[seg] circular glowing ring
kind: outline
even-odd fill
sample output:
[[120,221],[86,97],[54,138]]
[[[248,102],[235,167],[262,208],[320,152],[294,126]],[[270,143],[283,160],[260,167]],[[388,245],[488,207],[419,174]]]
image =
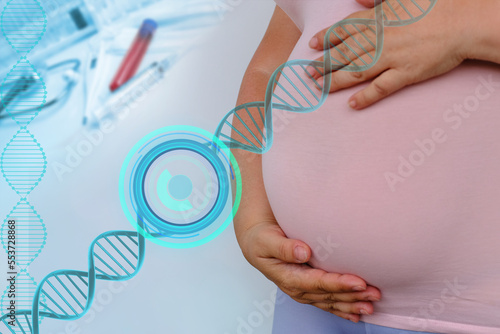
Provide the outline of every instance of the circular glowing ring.
[[[142,159],[139,163],[132,182],[133,186],[132,193],[137,204],[138,215],[161,231],[166,235],[171,234],[188,234],[195,233],[205,228],[217,219],[224,209],[229,193],[229,180],[224,166],[221,160],[212,149],[205,145],[195,141],[187,139],[175,139],[160,144],[149,151]],[[218,188],[217,197],[213,206],[205,216],[193,222],[185,224],[176,224],[165,220],[157,215],[150,207],[146,199],[145,188],[145,180],[150,167],[160,156],[176,150],[187,150],[198,154],[205,158],[215,170],[219,186]]]
[[[190,126],[172,126],[159,129],[142,138],[132,149],[128,154],[121,168],[119,188],[121,205],[128,220],[141,235],[155,243],[164,246],[174,248],[187,248],[202,245],[212,240],[224,231],[232,221],[239,207],[242,191],[241,187],[242,183],[238,165],[236,160],[225,143],[206,130]],[[144,198],[143,186],[137,186],[136,183],[144,185],[144,174],[140,177],[141,173],[133,171],[137,168],[145,172],[159,155],[149,152],[141,155],[137,158],[141,151],[157,139],[173,136],[173,139],[162,144],[156,145],[151,151],[166,153],[165,148],[171,151],[180,149],[193,151],[201,155],[209,162],[216,172],[219,183],[218,196],[210,212],[200,219],[193,223],[181,225],[161,220],[148,209],[147,202]],[[229,178],[234,181],[234,199],[231,212],[215,230],[200,239],[193,239],[201,233],[192,236],[187,235],[189,230],[201,232],[209,227],[218,219],[228,201],[229,189]],[[138,217],[145,223],[149,223],[159,229],[164,231],[167,227],[176,234],[186,234],[186,237],[174,237],[176,242],[164,240],[170,236],[152,234],[138,223]],[[201,139],[206,143],[197,143],[193,140],[178,139],[185,136]],[[137,203],[142,202],[140,212],[133,203],[135,198],[141,199]],[[147,221],[139,215],[149,213]],[[131,199],[132,209],[127,205],[127,199]],[[128,171],[130,166],[134,166],[131,173]],[[224,165],[228,166],[226,171]],[[173,146],[175,142],[178,146]]]

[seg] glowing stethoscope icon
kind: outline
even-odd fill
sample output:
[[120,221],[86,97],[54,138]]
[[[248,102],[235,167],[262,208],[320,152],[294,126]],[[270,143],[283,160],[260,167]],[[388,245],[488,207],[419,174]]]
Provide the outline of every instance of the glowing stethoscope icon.
[[190,178],[181,174],[173,176],[171,174],[168,170],[164,170],[159,177],[157,183],[157,193],[160,200],[166,207],[174,211],[181,212],[193,209],[193,205],[187,199],[191,194],[193,190],[193,185]]

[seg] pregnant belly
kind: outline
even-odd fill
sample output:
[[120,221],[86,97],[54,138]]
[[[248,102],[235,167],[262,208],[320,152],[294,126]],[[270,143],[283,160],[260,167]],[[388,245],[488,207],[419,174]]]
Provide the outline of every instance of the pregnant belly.
[[446,75],[406,89],[363,111],[352,111],[347,106],[348,97],[360,87],[331,94],[321,109],[309,114],[296,114],[274,110],[275,140],[271,150],[263,156],[263,167],[266,190],[275,216],[288,237],[305,241],[313,250],[311,265],[332,272],[357,274],[372,285],[393,291],[410,287],[438,284],[458,271],[483,272],[492,265],[492,257],[483,255],[486,248],[499,256],[497,241],[491,237],[500,235],[498,206],[500,177],[498,166],[500,151],[500,112],[500,71],[497,67],[476,63],[466,63]]
[[[500,317],[490,316],[500,312],[500,247],[498,241],[500,228],[500,67],[486,63],[466,62],[447,74],[407,88],[362,111],[348,109],[347,99],[365,85],[330,94],[321,109],[309,114],[274,111],[274,145],[263,157],[264,184],[276,219],[288,237],[305,241],[312,249],[311,265],[330,272],[355,274],[382,291],[382,300],[374,304],[375,314],[360,317],[365,322],[398,328],[442,333],[479,334],[499,333]],[[316,59],[319,55],[308,47],[308,40],[323,27],[324,20],[308,20],[290,59]],[[328,14],[328,23],[334,20],[340,2],[331,2],[335,10],[306,12]],[[302,15],[302,10],[291,14]]]

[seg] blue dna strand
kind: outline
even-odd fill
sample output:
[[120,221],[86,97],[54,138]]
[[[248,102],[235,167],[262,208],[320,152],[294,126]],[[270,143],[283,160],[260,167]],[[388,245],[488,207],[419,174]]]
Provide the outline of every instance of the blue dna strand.
[[[145,252],[145,237],[136,231],[109,231],[100,235],[94,240],[89,248],[88,257],[88,271],[68,270],[61,270],[55,271],[46,276],[38,285],[30,302],[31,306],[16,312],[16,327],[8,325],[8,315],[0,316],[0,330],[1,334],[14,333],[39,333],[40,319],[44,317],[62,320],[75,320],[83,316],[90,308],[95,297],[96,280],[117,281],[131,280],[140,270],[143,263]],[[142,220],[138,218],[138,225],[142,227]]]
[[[248,103],[234,108],[221,121],[215,133],[228,147],[243,149],[262,154],[269,150],[273,142],[272,109],[294,112],[311,112],[318,109],[326,99],[330,88],[330,73],[337,70],[352,71],[363,71],[373,66],[378,60],[382,52],[385,26],[403,26],[418,21],[430,12],[437,0],[408,0],[404,6],[401,0],[396,0],[400,7],[394,7],[389,1],[375,0],[375,19],[346,19],[331,27],[325,37],[324,61],[294,60],[281,65],[273,74],[267,86],[265,101]],[[131,279],[140,271],[145,255],[145,236],[137,231],[112,231],[101,234],[93,242],[88,250],[88,271],[68,270],[58,270],[46,276],[38,285],[32,280],[27,280],[27,300],[32,296],[31,304],[16,311],[16,326],[8,324],[8,313],[0,317],[0,333],[38,333],[42,317],[64,320],[74,320],[83,316],[90,308],[94,298],[96,280],[121,281]],[[43,175],[46,163],[43,151],[26,127],[36,115],[36,113],[13,119],[22,127],[4,151],[1,162],[2,172],[13,189],[21,196],[21,200],[8,217],[16,218],[28,232],[25,247],[26,253],[24,261],[18,265],[25,265],[34,260],[43,246],[46,237],[44,224],[26,199],[27,194],[32,191]],[[30,84],[39,83],[40,94],[45,98],[43,83],[27,60],[23,57],[17,65],[25,70],[15,79],[29,78]],[[9,169],[6,157],[29,158],[32,164],[19,163]],[[162,237],[144,225],[142,218],[137,217],[138,230],[144,229],[154,237]],[[11,0],[6,7],[30,3],[40,4],[35,0]],[[312,74],[308,71],[311,67],[317,74],[325,76],[325,83],[322,87]],[[2,92],[12,93],[12,86]],[[15,153],[19,147],[26,151]],[[2,226],[2,237],[6,228]],[[7,38],[3,24],[2,30]],[[424,1],[427,6],[420,6]]]
[[[56,271],[46,276],[40,283],[37,289],[33,300],[32,317],[33,333],[39,333],[39,317],[46,317],[64,320],[74,320],[83,316],[91,307],[95,293],[96,279],[111,281],[121,281],[133,278],[141,269],[145,253],[145,239],[140,233],[131,231],[109,231],[98,236],[91,244],[88,255],[88,271],[66,270]],[[138,218],[138,223],[141,227],[142,221]]]
[[[0,333],[40,333],[41,318],[49,318],[61,320],[75,320],[85,315],[91,307],[95,296],[97,280],[122,281],[131,279],[139,273],[144,260],[146,239],[167,238],[171,235],[178,237],[181,241],[190,236],[197,245],[202,241],[195,237],[209,225],[215,225],[218,231],[209,231],[215,236],[222,226],[212,223],[222,215],[216,213],[212,219],[205,219],[205,212],[199,212],[203,218],[193,217],[194,222],[180,226],[165,225],[170,228],[182,229],[184,231],[166,231],[162,228],[158,230],[154,224],[149,225],[154,218],[148,219],[146,215],[153,213],[138,207],[133,218],[136,231],[111,231],[103,233],[93,240],[88,251],[88,265],[86,270],[57,270],[48,275],[35,287],[30,306],[16,311],[16,326],[9,324],[9,314],[4,314],[0,319]],[[170,132],[166,132],[165,127],[143,138],[129,154],[131,161],[125,160],[124,166],[134,166],[131,177],[145,180],[147,184],[155,184],[160,178],[148,182],[148,175],[170,171],[175,175],[175,166],[169,162],[183,159],[183,155],[168,155],[167,153],[197,148],[203,152],[213,153],[211,149],[207,147],[206,142],[212,142],[212,133],[201,133],[185,134],[183,139],[169,139],[175,138],[184,131],[178,127],[169,127]],[[125,187],[123,192],[131,196],[148,191],[149,187],[141,187],[137,191],[133,188]],[[193,142],[178,144],[188,138],[200,138],[197,145]],[[145,172],[140,168],[134,168],[145,164],[151,172]],[[219,183],[228,192],[228,180]],[[194,166],[198,166],[198,160],[193,159],[194,155],[189,155]],[[194,210],[203,208],[193,201]],[[218,173],[218,177],[227,172],[225,168]],[[160,165],[149,165],[150,159]],[[196,229],[196,236],[192,236],[192,229]],[[211,240],[211,236],[203,236],[207,241]],[[211,213],[216,206],[208,207]],[[221,159],[228,158],[221,152]],[[126,169],[121,168],[125,177]],[[162,159],[163,154],[168,158]],[[169,219],[168,215],[162,218]],[[230,165],[228,160],[226,166]]]
[[[30,309],[37,285],[28,272],[28,267],[40,253],[46,242],[46,230],[42,220],[27,198],[44,176],[47,163],[43,149],[27,127],[41,110],[46,98],[45,84],[27,58],[28,54],[38,43],[44,34],[47,22],[45,12],[37,0],[9,0],[3,10],[0,19],[0,24],[3,35],[20,58],[0,84],[1,110],[8,113],[20,128],[5,147],[0,158],[0,169],[8,184],[19,195],[20,200],[7,216],[0,229],[1,241],[10,261],[7,270],[10,281],[0,301],[2,312],[10,312],[8,308],[14,301],[16,309]],[[27,333],[23,328],[29,327],[29,318],[21,317],[8,318],[12,325],[10,331],[14,333]],[[28,113],[18,113],[27,107],[32,110]],[[15,295],[11,292],[14,287]],[[30,96],[25,94],[29,90]]]
[[[273,109],[301,113],[308,113],[319,109],[326,99],[330,90],[331,82],[330,76],[333,71],[344,71],[359,72],[367,70],[376,64],[382,54],[384,35],[384,27],[401,27],[415,22],[423,18],[432,10],[438,0],[399,0],[391,1],[375,0],[375,19],[355,18],[342,20],[331,27],[325,36],[323,61],[299,60],[291,60],[277,68],[271,77],[266,90],[265,101],[247,103],[236,107],[227,114],[219,124],[215,132],[215,137],[219,138],[230,148],[241,149],[256,153],[263,154],[269,150],[273,142],[273,130],[272,113]],[[317,78],[324,75],[324,85],[320,85]]]

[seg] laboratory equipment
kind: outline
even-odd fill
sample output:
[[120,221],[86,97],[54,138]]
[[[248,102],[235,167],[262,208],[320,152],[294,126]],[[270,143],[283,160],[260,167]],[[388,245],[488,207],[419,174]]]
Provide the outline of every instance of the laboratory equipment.
[[14,81],[14,82],[6,94],[3,98],[0,105],[0,118],[6,117],[6,115],[2,115],[2,111],[6,109],[17,97],[28,90],[36,81],[33,76],[24,76]]
[[172,57],[159,62],[155,62],[134,77],[110,95],[108,99],[95,111],[86,115],[83,120],[83,125],[98,126],[103,119],[112,119],[121,115],[125,115],[135,104],[146,93],[155,87],[164,77],[166,72],[171,65]]
[[99,29],[108,26],[116,21],[139,9],[147,7],[158,2],[163,2],[168,5],[172,0],[103,0],[83,0],[95,19]]
[[[9,88],[0,105],[0,120],[19,115],[26,115],[34,113],[43,108],[44,114],[51,111],[50,107],[54,106],[58,103],[64,103],[68,99],[79,80],[79,75],[81,63],[79,59],[70,59],[56,63],[50,66],[46,69],[40,71],[44,77],[49,78],[50,86],[54,88],[50,90],[51,97],[44,103],[40,106],[30,106],[25,100],[32,100],[40,91],[39,87],[36,85],[37,81],[35,76],[24,76],[18,79],[2,88],[3,91]],[[2,112],[7,106],[10,106],[8,113]]]
[[[97,29],[93,18],[91,14],[83,0],[46,0],[40,2],[45,12],[46,28],[44,38],[40,40],[37,46],[33,51],[31,55],[34,64],[42,63],[47,59],[63,50],[96,33]],[[3,77],[10,68],[3,64],[11,64],[17,61],[15,53],[9,51],[8,44],[4,39],[0,39],[0,65],[0,77]],[[16,13],[16,25],[20,28],[28,28],[32,22],[31,14],[29,8],[19,8]]]
[[114,91],[120,87],[135,75],[148,48],[157,28],[157,24],[154,20],[146,19],[142,24],[136,37],[135,38],[110,85],[110,90]]
[[[164,26],[162,34],[150,49],[146,57],[151,63],[165,57],[159,54],[173,50],[184,52],[187,42],[200,35],[198,31],[220,21],[219,14],[212,0],[187,0],[182,2],[174,0],[114,1],[72,0],[68,1],[56,0],[45,0],[40,2],[46,11],[47,27],[44,37],[33,51],[30,61],[43,76],[47,85],[48,97],[42,114],[48,115],[62,108],[63,104],[68,100],[79,82],[84,81],[82,88],[84,96],[82,107],[85,111],[84,119],[91,119],[86,115],[97,110],[101,115],[104,108],[100,107],[117,101],[114,95],[106,95],[105,91],[112,79],[101,66],[95,71],[83,60],[72,55],[66,59],[58,60],[54,66],[49,60],[55,55],[60,59],[57,55],[68,48],[94,35],[89,41],[99,45],[98,49],[106,46],[105,36],[110,35],[109,41],[113,41],[113,36],[117,34],[116,29],[123,33],[125,27],[132,27],[146,15],[154,14],[158,26]],[[0,49],[4,50],[0,55],[0,77],[4,77],[10,68],[4,64],[15,63],[15,52],[10,52],[5,39],[0,39]],[[90,60],[94,63],[104,64],[108,55],[121,56],[125,49],[121,46],[95,55]],[[35,93],[33,87],[27,88],[8,98],[11,105],[21,104],[21,99]],[[121,85],[132,71],[120,71],[120,74],[129,74],[126,78],[120,77],[113,85],[112,90]],[[27,106],[19,106],[19,112],[29,114],[33,110]],[[161,74],[166,67],[155,63],[157,74]],[[0,114],[0,122],[9,118],[4,109]],[[30,14],[21,10],[20,23]],[[123,98],[121,103],[126,102],[125,107],[136,102]],[[97,96],[97,108],[94,104],[88,111],[87,104],[92,104]],[[99,84],[99,80],[105,80],[105,87]],[[138,61],[127,62],[127,64],[137,65]],[[153,31],[153,25],[149,25],[149,31]],[[87,81],[88,76],[96,80]],[[150,89],[142,86],[138,89]],[[129,20],[133,25],[126,24]],[[96,35],[99,29],[103,31]]]

